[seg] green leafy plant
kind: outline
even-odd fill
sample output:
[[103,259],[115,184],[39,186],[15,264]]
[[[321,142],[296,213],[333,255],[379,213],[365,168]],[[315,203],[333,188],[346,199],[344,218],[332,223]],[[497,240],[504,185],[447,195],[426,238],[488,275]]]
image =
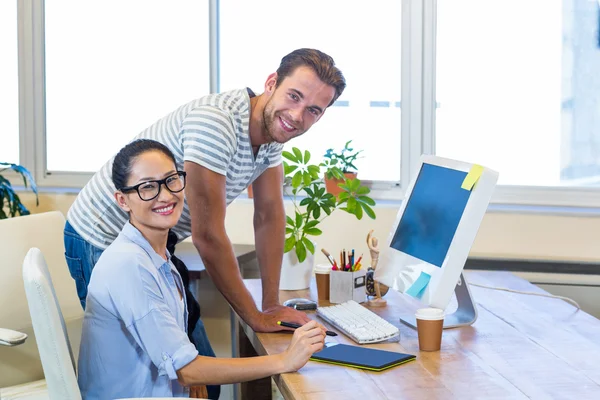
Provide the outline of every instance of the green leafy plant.
[[376,216],[372,207],[376,204],[374,200],[368,196],[370,189],[362,185],[359,179],[344,179],[344,183],[340,185],[343,191],[336,197],[326,192],[322,178],[320,165],[309,164],[312,155],[306,149],[303,153],[300,149],[293,147],[292,152],[284,151],[282,156],[289,161],[284,161],[284,171],[286,179],[285,195],[292,200],[294,208],[294,215],[286,217],[286,235],[284,252],[289,252],[294,248],[299,261],[303,262],[306,258],[308,251],[314,255],[314,245],[310,238],[312,236],[318,236],[323,233],[317,226],[334,211],[339,208],[361,220],[364,214],[375,220]]
[[4,171],[11,170],[20,174],[23,179],[23,184],[27,189],[29,181],[31,190],[36,194],[36,205],[39,205],[37,187],[33,178],[29,171],[24,167],[16,164],[0,162],[0,219],[4,219],[10,217],[14,217],[18,215],[26,215],[30,214],[29,210],[22,204],[20,199],[7,178],[1,175]]
[[354,164],[359,154],[364,150],[355,151],[353,148],[349,147],[352,140],[345,143],[345,147],[338,153],[331,148],[327,150],[324,156],[324,161],[319,165],[325,167],[325,175],[327,179],[344,179],[344,173],[356,172],[357,168]]

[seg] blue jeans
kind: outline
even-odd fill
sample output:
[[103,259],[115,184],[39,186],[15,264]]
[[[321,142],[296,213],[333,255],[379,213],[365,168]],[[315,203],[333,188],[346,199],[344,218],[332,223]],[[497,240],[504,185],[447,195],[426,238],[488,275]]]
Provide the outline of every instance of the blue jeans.
[[[87,287],[89,283],[92,270],[95,265],[102,254],[103,250],[94,246],[81,237],[75,230],[67,220],[64,231],[65,258],[72,277],[75,281],[78,294],[82,306],[85,310],[87,293]],[[192,333],[193,341],[200,355],[216,357],[208,339],[203,322],[199,319]],[[207,385],[208,397],[211,399],[218,399],[220,392],[220,385]]]

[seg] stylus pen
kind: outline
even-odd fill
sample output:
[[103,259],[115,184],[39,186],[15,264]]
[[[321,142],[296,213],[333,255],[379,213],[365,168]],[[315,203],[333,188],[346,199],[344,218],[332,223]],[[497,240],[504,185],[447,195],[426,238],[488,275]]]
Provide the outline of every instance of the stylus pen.
[[[284,327],[292,328],[296,329],[301,327],[303,325],[301,325],[294,323],[286,322],[282,321],[278,321],[277,324]],[[327,330],[326,333],[327,336],[337,336],[337,333],[332,331]]]

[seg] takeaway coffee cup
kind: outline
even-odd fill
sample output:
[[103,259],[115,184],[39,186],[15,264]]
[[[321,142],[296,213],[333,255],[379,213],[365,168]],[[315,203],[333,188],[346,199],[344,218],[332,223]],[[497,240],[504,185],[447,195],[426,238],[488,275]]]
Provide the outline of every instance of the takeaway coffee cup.
[[426,308],[417,310],[415,315],[417,324],[419,347],[421,351],[439,351],[441,347],[441,341],[443,328],[444,314],[443,310],[435,308]]
[[324,300],[329,301],[330,297],[330,278],[331,266],[324,264],[317,264],[314,269],[317,287],[318,297],[319,300]]

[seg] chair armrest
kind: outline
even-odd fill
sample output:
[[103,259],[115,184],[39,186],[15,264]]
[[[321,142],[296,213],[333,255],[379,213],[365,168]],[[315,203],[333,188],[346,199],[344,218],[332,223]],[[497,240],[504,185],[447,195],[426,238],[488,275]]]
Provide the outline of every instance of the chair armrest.
[[0,328],[0,345],[9,346],[15,346],[24,343],[27,338],[27,334],[12,330],[8,329]]

